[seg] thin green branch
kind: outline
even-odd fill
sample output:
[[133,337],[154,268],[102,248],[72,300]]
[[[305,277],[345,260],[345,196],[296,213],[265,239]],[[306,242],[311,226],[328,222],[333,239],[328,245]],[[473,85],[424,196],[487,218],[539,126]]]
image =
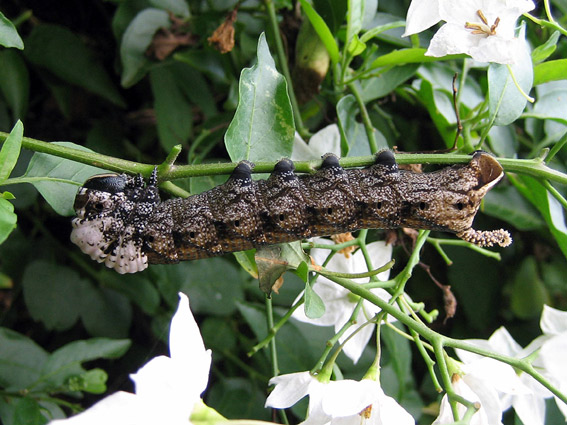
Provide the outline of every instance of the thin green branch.
[[554,386],[527,361],[507,356],[474,346],[466,342],[441,335],[423,324],[418,322],[365,288],[347,279],[339,278],[330,276],[329,279],[335,282],[351,292],[373,303],[411,329],[418,333],[424,338],[430,341],[435,348],[436,344],[447,347],[458,348],[468,351],[503,362],[524,372],[530,375],[563,401],[567,403],[567,395],[562,393]]
[[375,137],[374,128],[371,121],[363,99],[357,84],[358,83],[354,82],[347,85],[355,97],[360,111],[362,120],[368,140],[369,145],[371,153],[375,153],[378,151],[378,147],[377,142]]
[[[275,337],[270,339],[269,347],[270,351],[271,362],[272,368],[272,376],[279,376],[279,370],[277,353]],[[268,329],[273,329],[274,325],[273,318],[273,313],[272,300],[270,297],[266,296],[265,300],[267,325]]]
[[[120,159],[105,155],[67,147],[24,137],[22,141],[22,147],[37,152],[41,152],[113,171],[135,174],[139,173],[147,177],[153,172],[154,165],[141,163]],[[546,165],[542,158],[528,159],[520,159],[498,158],[499,162],[507,172],[514,172],[556,182],[562,184],[567,184],[567,174],[551,168]],[[215,164],[206,164],[175,166],[160,176],[161,181],[165,181],[188,177],[230,174],[235,169],[236,163],[219,163]],[[449,164],[468,163],[471,159],[470,155],[454,154],[396,154],[396,161],[400,164]],[[361,167],[372,165],[375,161],[374,156],[340,158],[340,163],[344,168]],[[321,166],[322,160],[293,162],[298,173],[312,173]],[[276,161],[257,162],[253,171],[255,173],[265,173],[273,171]],[[0,143],[4,142],[8,136],[8,133],[0,132]]]
[[567,200],[556,190],[547,180],[543,180],[544,181],[541,181],[542,185],[551,193],[553,197],[555,197],[565,210],[567,210]]

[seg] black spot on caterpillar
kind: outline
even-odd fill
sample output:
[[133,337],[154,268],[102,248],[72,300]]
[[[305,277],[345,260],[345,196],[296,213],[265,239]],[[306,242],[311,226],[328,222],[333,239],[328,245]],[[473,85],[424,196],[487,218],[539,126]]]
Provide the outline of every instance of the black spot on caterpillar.
[[111,174],[91,177],[78,192],[74,205],[77,215],[73,220],[71,240],[93,259],[121,273],[132,273],[145,269],[148,264],[169,263],[204,258],[266,245],[369,228],[389,229],[402,227],[437,230],[455,233],[461,239],[483,246],[508,246],[512,241],[506,230],[478,231],[471,227],[483,196],[503,177],[503,169],[493,157],[483,152],[476,152],[468,164],[453,166],[427,173],[399,170],[393,154],[386,150],[377,155],[375,164],[367,168],[345,170],[339,164],[338,158],[331,154],[324,155],[321,168],[314,175],[295,175],[293,161],[286,159],[279,161],[268,179],[255,181],[251,177],[252,163],[244,160],[238,164],[227,182],[208,191],[182,199],[160,201],[155,171],[146,186],[142,178]]

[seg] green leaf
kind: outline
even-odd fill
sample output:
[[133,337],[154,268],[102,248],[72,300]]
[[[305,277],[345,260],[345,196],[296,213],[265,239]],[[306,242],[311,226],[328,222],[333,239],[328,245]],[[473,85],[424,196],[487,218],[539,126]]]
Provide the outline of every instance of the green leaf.
[[514,187],[508,186],[501,186],[492,190],[485,196],[482,207],[483,212],[507,222],[511,224],[519,230],[526,231],[541,229],[545,224],[538,212],[526,199],[522,197]]
[[[43,153],[35,152],[23,177],[36,178],[31,182],[55,211],[59,214],[65,216],[69,216],[74,215],[73,205],[78,186],[82,185],[87,179],[93,175],[103,173],[105,170],[66,159]],[[91,150],[69,142],[52,142],[56,144],[90,152]]]
[[305,300],[304,307],[306,316],[311,319],[317,319],[323,316],[326,310],[325,305],[323,301],[320,297],[313,289],[309,282],[306,282],[305,289]]
[[291,156],[295,132],[294,121],[285,78],[277,72],[274,61],[271,56],[263,33],[259,36],[257,55],[257,63],[251,68],[244,69],[241,74],[239,86],[239,103],[234,117],[226,133],[225,140],[225,145],[232,161],[246,160],[272,160],[276,158],[287,157]]
[[392,92],[399,86],[414,76],[420,65],[418,64],[407,64],[405,65],[397,66],[387,71],[380,74],[379,78],[372,78],[361,81],[362,95],[364,102],[368,102],[383,97]]
[[299,264],[299,265],[296,270],[296,275],[300,277],[301,278],[303,282],[308,282],[309,274],[309,269],[307,263],[304,261]]
[[211,348],[216,353],[222,354],[224,352],[232,352],[237,350],[237,340],[233,329],[231,328],[232,324],[228,321],[221,318],[213,317],[209,317],[202,322],[199,327],[206,347]]
[[328,26],[332,34],[337,34],[340,27],[344,24],[348,6],[348,0],[313,0],[312,3],[314,8]]
[[[115,271],[104,268],[101,272],[100,279],[106,287],[111,288],[115,291],[119,292],[135,303],[147,314],[155,315],[160,305],[160,297],[157,290],[149,278],[148,273],[142,273],[122,275],[118,275]],[[116,300],[112,302],[118,304],[125,308],[127,308],[127,302],[124,306],[122,301]]]
[[81,310],[81,304],[82,287],[88,285],[88,281],[81,279],[75,271],[66,267],[56,265],[43,260],[39,260],[29,264],[25,269],[22,281],[25,302],[31,316],[34,320],[41,321],[48,330],[66,330],[73,326],[79,318]]
[[14,424],[31,425],[42,425],[47,423],[48,419],[43,416],[41,407],[37,401],[31,397],[24,397],[16,400],[14,404],[15,407],[13,420]]
[[145,53],[152,41],[155,33],[161,28],[169,28],[171,24],[167,11],[152,8],[148,8],[138,13],[128,26],[123,36],[120,48],[121,63],[123,67],[121,81],[122,86],[127,88],[130,87],[143,78],[148,71],[152,63]]
[[[113,338],[123,338],[127,336],[129,331],[132,319],[132,307],[128,299],[123,295],[113,290],[102,287],[96,287],[92,285],[84,285],[81,289],[81,300],[82,307],[80,313],[81,320],[88,333],[93,336],[101,336]],[[129,281],[130,286],[135,285],[133,291],[139,289],[142,293],[145,285],[137,285],[142,279],[138,277],[138,281]],[[107,282],[101,279],[106,284]]]
[[14,208],[13,204],[6,199],[2,197],[0,199],[0,244],[2,244],[16,227],[17,223],[17,216],[14,212]]
[[[514,75],[517,83],[524,93],[529,94],[533,84],[533,66],[528,48],[519,50],[524,54],[512,65],[506,65],[491,63],[488,70],[489,102],[489,111],[490,119],[494,121],[494,125],[507,125],[513,122],[521,115],[525,108],[527,100],[515,84],[512,74]],[[527,42],[520,37],[521,42]]]
[[254,260],[255,250],[246,250],[248,251],[235,252],[233,254],[240,266],[249,274],[255,279],[258,278],[258,268]]
[[85,371],[81,366],[82,363],[102,358],[107,359],[114,359],[123,356],[130,347],[131,341],[127,339],[115,340],[104,338],[93,338],[91,339],[74,341],[53,352],[43,366],[42,371],[42,385],[46,388],[56,388],[62,385],[72,377],[84,377]]
[[424,56],[427,49],[421,48],[409,48],[407,49],[395,50],[379,57],[373,61],[369,68],[370,70],[377,68],[395,65],[399,65],[413,63],[422,63],[452,60],[466,58],[466,55],[448,55],[441,58],[429,56]]
[[358,35],[355,35],[349,44],[347,48],[347,51],[350,56],[357,56],[363,53],[366,48],[366,44],[359,39]]
[[346,45],[348,50],[354,49],[350,44],[355,40],[355,36],[358,40],[358,34],[362,28],[362,24],[364,13],[364,6],[365,2],[361,0],[348,0],[347,24],[346,41]]
[[[539,64],[545,60],[555,52],[560,35],[559,31],[554,31],[552,35],[548,39],[545,43],[536,47],[532,52],[531,56],[534,64]],[[535,82],[534,85],[538,85]]]
[[23,134],[23,126],[22,122],[18,120],[18,121],[13,128],[10,134],[6,139],[0,150],[0,185],[9,177],[17,162],[20,153]]
[[260,283],[260,289],[268,294],[272,291],[272,284],[288,269],[294,270],[298,268],[302,262],[309,262],[309,258],[304,252],[299,241],[289,243],[285,243],[258,248],[256,252],[255,259],[258,268],[258,272]]
[[45,350],[29,338],[17,332],[10,329],[0,327],[0,346],[3,348],[0,351],[0,386],[14,390],[19,390],[24,389],[39,379],[43,365],[47,360],[49,355]]
[[79,37],[65,27],[51,24],[41,24],[34,27],[26,42],[24,53],[27,59],[35,65],[47,70],[65,82],[78,86],[120,107],[125,107],[125,102],[97,57],[93,51],[85,45]]
[[[270,420],[270,411],[263,406],[265,402],[265,394],[258,386],[253,384],[251,380],[239,377],[229,378],[224,377],[212,390],[207,392],[207,402],[213,405],[229,418],[234,418],[251,417],[259,419],[259,422]],[[199,416],[202,422],[196,424],[193,420],[193,414],[191,414],[191,424],[196,425],[212,425],[227,421],[219,418],[218,412],[213,411],[209,413],[203,412]]]
[[29,86],[30,88],[29,74],[21,53],[11,49],[0,51],[0,62],[3,66],[0,66],[0,89],[8,105],[12,111],[14,119],[23,119],[27,113],[29,97]]
[[329,54],[331,60],[334,64],[338,63],[340,59],[338,46],[329,28],[323,19],[307,1],[308,0],[299,0],[306,15],[324,44]]
[[24,44],[16,29],[10,20],[6,18],[4,14],[0,11],[0,44],[7,48],[16,48],[21,50],[24,49]]
[[192,106],[186,97],[180,89],[175,74],[167,67],[159,67],[153,69],[150,73],[150,80],[152,91],[154,98],[154,108],[156,115],[157,123],[157,127],[160,143],[165,151],[170,151],[176,145],[180,143],[186,143],[191,135],[193,126],[192,110]]
[[522,175],[518,177],[523,185],[513,181],[517,189],[537,208],[548,225],[551,232],[564,255],[567,257],[567,228],[565,224],[565,218],[564,211],[560,203],[543,187],[539,181],[531,177]]
[[[341,98],[337,104],[337,112],[339,128],[341,132],[341,151],[342,156],[363,156],[371,154],[368,138],[364,125],[356,120],[359,112],[358,104],[354,96],[350,94]],[[385,138],[374,128],[374,133],[379,149],[383,149],[388,148]],[[346,144],[342,143],[344,140]]]
[[526,320],[536,318],[540,316],[544,304],[550,304],[551,300],[546,288],[538,273],[536,260],[532,257],[526,257],[520,266],[515,277],[510,301],[511,309],[518,318]]
[[[160,266],[156,265],[150,268],[150,272],[159,285],[166,287],[168,291],[176,292],[180,291],[185,293],[189,296],[193,313],[205,313],[217,315],[231,315],[236,309],[235,302],[244,299],[244,295],[240,271],[233,263],[221,258],[209,258],[193,262],[185,262],[175,265]],[[172,289],[173,283],[176,285]]]
[[258,248],[256,251],[255,259],[258,269],[259,286],[263,292],[269,295],[272,291],[275,283],[285,272],[288,268],[288,262],[283,257],[282,250],[283,244],[278,245],[274,245]]
[[454,142],[456,129],[452,126],[457,122],[454,113],[452,101],[449,94],[442,91],[434,89],[432,83],[426,80],[422,80],[417,93],[419,98],[428,111],[430,116],[436,127],[442,137],[446,147],[451,147]]
[[552,81],[556,81],[563,80],[567,79],[567,59],[559,59],[541,63],[535,66],[534,71],[534,86],[548,82]]
[[[381,339],[388,351],[388,364],[392,366],[398,381],[399,387],[399,392],[396,397],[403,398],[403,391],[406,389],[408,381],[411,382],[411,366],[412,356],[409,341],[396,332],[391,329],[387,326],[382,326],[380,333]],[[405,327],[397,322],[392,324],[403,332]]]

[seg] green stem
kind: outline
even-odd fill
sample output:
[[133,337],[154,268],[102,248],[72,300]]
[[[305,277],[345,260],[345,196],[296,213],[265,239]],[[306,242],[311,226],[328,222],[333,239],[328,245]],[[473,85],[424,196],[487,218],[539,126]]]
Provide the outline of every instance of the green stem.
[[[275,337],[270,339],[270,355],[272,362],[272,376],[278,376],[279,374],[278,360],[277,355],[276,342]],[[268,329],[273,329],[274,325],[273,318],[273,314],[272,299],[266,295],[265,303],[266,307],[266,311],[267,325]]]
[[453,239],[442,239],[438,238],[428,237],[427,240],[430,243],[436,248],[445,261],[446,261],[447,265],[451,265],[452,261],[450,259],[442,249],[441,245],[455,246],[459,246],[471,249],[483,255],[494,259],[500,261],[501,257],[500,253],[486,249],[465,241]]
[[396,260],[393,259],[378,269],[370,270],[366,272],[356,273],[346,273],[336,272],[311,266],[309,268],[310,271],[314,271],[325,277],[332,276],[354,279],[357,278],[362,278],[371,277],[383,272],[393,267]]
[[268,330],[268,335],[261,341],[257,344],[247,353],[248,357],[252,356],[263,348],[274,338],[281,327],[290,319],[293,314],[304,302],[304,294],[288,311],[275,325]]
[[553,30],[559,31],[562,35],[567,36],[567,30],[554,21],[552,22],[534,17],[533,15],[528,14],[524,14],[524,16],[540,26],[549,28]]
[[289,97],[292,105],[296,129],[301,136],[306,138],[309,137],[309,132],[305,127],[302,120],[299,105],[295,96],[292,80],[287,61],[287,56],[283,45],[278,23],[277,16],[273,0],[264,0],[268,14],[270,25],[274,36],[279,63],[282,71],[287,81]]
[[[154,165],[135,162],[73,148],[58,145],[24,137],[21,146],[32,151],[41,152],[109,170],[134,174],[140,173],[147,178],[153,170]],[[567,185],[567,174],[561,172],[548,167],[541,158],[529,159],[521,159],[499,158],[500,163],[507,172],[515,172]],[[160,176],[162,181],[188,177],[230,174],[237,164],[231,163],[219,163],[217,164],[207,164],[174,166],[166,173]],[[396,161],[400,164],[411,164],[415,163],[430,164],[447,164],[468,163],[471,159],[470,155],[454,154],[396,154]],[[375,161],[375,156],[344,157],[339,162],[344,168],[361,167],[372,165]],[[297,173],[313,173],[321,164],[323,160],[314,160],[310,161],[298,161],[294,163]],[[257,162],[253,173],[265,173],[273,171],[276,162]],[[4,142],[9,134],[4,132],[0,132],[0,143]]]
[[434,331],[425,325],[416,321],[365,288],[347,279],[332,277],[328,278],[351,292],[371,302],[432,343],[433,346],[458,348],[503,362],[530,375],[563,401],[567,403],[567,396],[563,394],[555,387],[527,361],[522,359],[518,359],[497,353],[475,346],[463,341],[444,336]]
[[555,197],[565,210],[567,210],[567,200],[556,190],[547,180],[543,180],[544,181],[541,181],[542,185],[551,193],[553,197]]
[[545,160],[546,163],[549,163],[567,142],[567,134],[565,134],[558,142],[554,144],[554,145],[549,152],[546,157]]
[[371,121],[359,89],[357,83],[354,82],[347,85],[355,97],[359,107],[361,114],[361,116],[368,140],[369,145],[371,153],[375,153],[378,151],[378,147],[374,132],[374,128]]

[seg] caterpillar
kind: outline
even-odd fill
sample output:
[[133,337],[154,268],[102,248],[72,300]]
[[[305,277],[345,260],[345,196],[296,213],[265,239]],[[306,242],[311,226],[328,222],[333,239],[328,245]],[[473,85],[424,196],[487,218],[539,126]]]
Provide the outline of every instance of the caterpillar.
[[372,167],[343,170],[336,155],[325,154],[319,171],[311,175],[297,175],[292,161],[284,158],[276,164],[271,175],[265,180],[252,180],[252,163],[245,161],[238,163],[226,183],[185,199],[160,200],[155,169],[146,186],[142,177],[113,174],[97,175],[87,180],[77,193],[74,204],[77,217],[72,220],[71,240],[93,259],[120,273],[132,273],[144,270],[149,264],[168,263],[205,258],[267,245],[369,228],[392,229],[402,227],[450,232],[462,239],[481,246],[508,246],[511,242],[510,234],[505,230],[479,231],[472,229],[472,223],[483,197],[503,176],[503,169],[496,159],[482,151],[475,152],[468,164],[450,166],[437,171],[420,173],[399,169],[392,151],[381,151]]

